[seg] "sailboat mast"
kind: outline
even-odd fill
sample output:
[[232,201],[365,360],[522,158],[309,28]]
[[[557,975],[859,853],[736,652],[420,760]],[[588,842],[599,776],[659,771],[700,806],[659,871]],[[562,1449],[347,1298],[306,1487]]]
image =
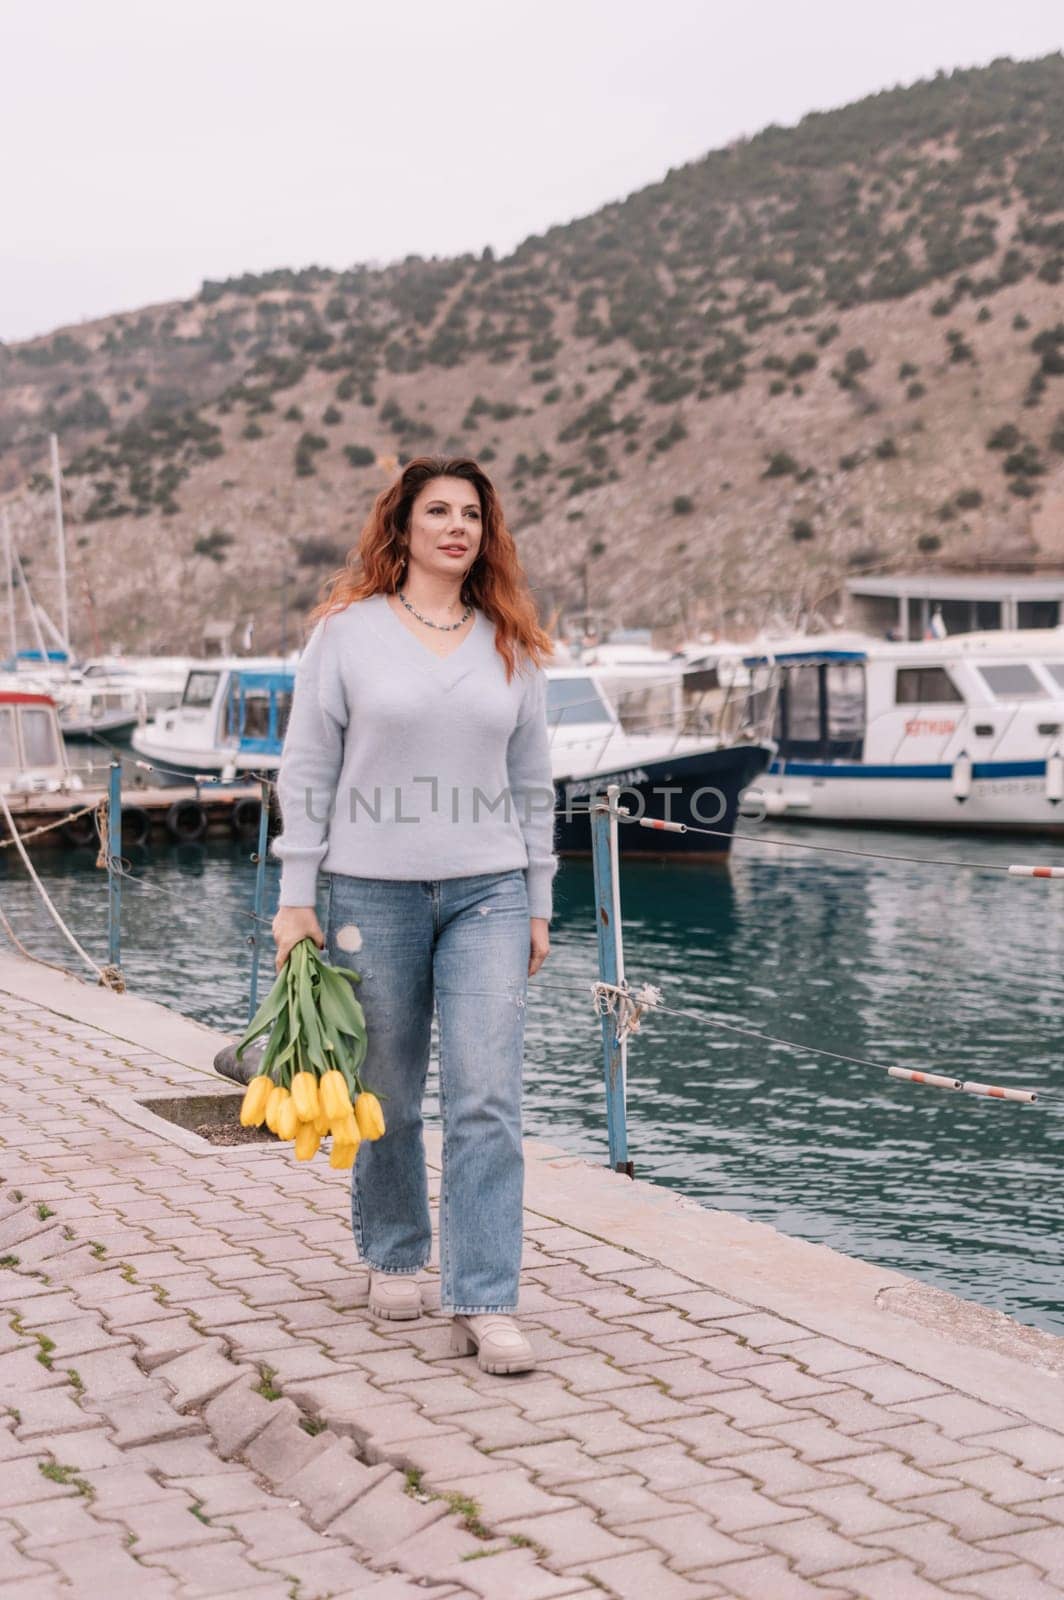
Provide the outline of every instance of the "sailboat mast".
[[13,664],[17,651],[15,579],[15,574],[12,550],[12,542],[9,516],[6,506],[3,511],[3,529],[8,602],[9,649]]
[[52,477],[54,494],[60,592],[60,629],[64,646],[69,658],[70,643],[65,538],[62,504],[62,491],[57,434],[51,433],[50,438]]

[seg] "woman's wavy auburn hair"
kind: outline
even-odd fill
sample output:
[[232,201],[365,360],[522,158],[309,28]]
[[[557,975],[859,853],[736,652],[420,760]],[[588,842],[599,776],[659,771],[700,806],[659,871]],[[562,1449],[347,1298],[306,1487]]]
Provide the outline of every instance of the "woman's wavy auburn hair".
[[506,664],[508,682],[516,668],[519,652],[539,666],[554,653],[550,637],[539,623],[536,608],[494,485],[474,459],[423,455],[406,463],[397,481],[379,495],[354,549],[349,553],[345,566],[326,581],[324,597],[311,614],[312,623],[373,595],[395,593],[405,573],[411,509],[419,493],[437,477],[463,478],[476,488],[481,511],[481,544],[461,591],[464,600],[478,606],[495,625],[495,643]]

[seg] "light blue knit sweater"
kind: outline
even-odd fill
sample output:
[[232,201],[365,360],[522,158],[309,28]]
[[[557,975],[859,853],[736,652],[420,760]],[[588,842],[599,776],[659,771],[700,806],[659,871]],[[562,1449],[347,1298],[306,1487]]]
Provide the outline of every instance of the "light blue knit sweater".
[[478,610],[471,630],[448,656],[440,658],[417,639],[379,593],[319,622],[299,663],[278,781],[284,827],[272,848],[282,863],[280,904],[313,906],[318,869],[359,877],[432,880],[526,868],[530,915],[550,918],[552,909],[554,795],[547,733],[544,672],[525,661],[507,684],[505,665],[494,644],[494,625]]

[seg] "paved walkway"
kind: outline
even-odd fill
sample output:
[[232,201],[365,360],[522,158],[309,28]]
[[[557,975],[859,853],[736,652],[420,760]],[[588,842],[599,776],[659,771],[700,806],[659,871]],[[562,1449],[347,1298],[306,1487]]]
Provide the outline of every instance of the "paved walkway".
[[206,1070],[219,1038],[167,1011],[0,957],[0,1597],[237,1596],[250,1600],[584,1597],[920,1600],[953,1596],[1040,1600],[1064,1595],[1064,1421],[1059,1342],[915,1288],[903,1279],[530,1144],[523,1311],[541,1359],[537,1372],[494,1379],[448,1354],[447,1325],[437,1312],[412,1325],[373,1322],[349,1233],[345,1177],[269,1145],[219,1149],[147,1119],[136,1098],[225,1090]]

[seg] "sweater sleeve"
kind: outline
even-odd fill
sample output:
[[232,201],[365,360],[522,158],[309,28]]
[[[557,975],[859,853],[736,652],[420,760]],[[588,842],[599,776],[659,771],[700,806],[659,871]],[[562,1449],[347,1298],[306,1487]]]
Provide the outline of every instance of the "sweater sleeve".
[[508,783],[528,852],[526,875],[530,916],[550,919],[552,915],[552,881],[558,865],[553,846],[555,801],[546,712],[546,674],[537,667],[530,676],[522,701],[517,724],[509,740],[507,755]]
[[328,847],[328,836],[342,761],[347,715],[346,702],[328,631],[329,618],[322,620],[314,630],[297,667],[292,705],[278,772],[278,791],[284,831],[273,843],[273,853],[282,863],[279,904],[283,906],[314,906],[318,869]]

